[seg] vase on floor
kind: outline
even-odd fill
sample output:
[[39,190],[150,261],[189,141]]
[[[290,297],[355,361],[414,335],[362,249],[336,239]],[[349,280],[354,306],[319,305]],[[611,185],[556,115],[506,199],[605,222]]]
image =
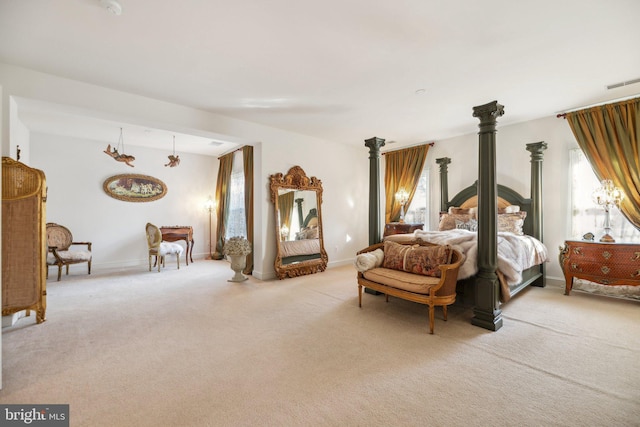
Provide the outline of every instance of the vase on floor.
[[246,266],[246,255],[227,255],[230,261],[231,268],[236,274],[230,279],[227,281],[234,282],[241,282],[247,280],[248,278],[242,274],[242,272]]

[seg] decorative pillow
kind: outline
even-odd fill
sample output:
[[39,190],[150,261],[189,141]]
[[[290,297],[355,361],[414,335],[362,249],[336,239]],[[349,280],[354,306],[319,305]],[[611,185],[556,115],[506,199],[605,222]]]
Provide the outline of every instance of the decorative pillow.
[[398,270],[403,270],[404,264],[405,253],[412,249],[412,245],[405,245],[401,244],[391,241],[384,241],[384,254],[383,267]]
[[465,208],[455,207],[451,206],[453,207],[449,207],[448,212],[450,214],[470,214],[470,210],[469,208]]
[[455,220],[456,227],[454,228],[459,229],[463,229],[474,232],[477,232],[478,225],[477,220],[473,219],[470,219],[470,220],[466,222],[458,220]]
[[516,205],[510,205],[503,208],[498,208],[498,214],[515,213],[521,212],[520,211],[520,206]]
[[450,214],[442,214],[439,225],[439,231],[444,231],[454,229],[456,228],[456,219],[463,222],[467,222],[474,218],[469,214]]
[[441,272],[438,266],[444,264],[450,263],[451,251],[449,246],[433,245],[435,246],[405,245],[390,241],[385,241],[383,267],[418,274],[435,277],[441,277]]
[[441,277],[441,271],[437,266],[450,263],[451,252],[449,246],[444,246],[438,245],[436,246],[422,246],[412,247],[406,254],[404,266],[404,271],[427,276],[437,277]]
[[317,225],[312,227],[304,227],[300,232],[296,233],[296,240],[315,239],[319,238],[318,237],[318,229]]
[[516,213],[512,213],[498,214],[498,232],[510,232],[519,235],[523,235],[523,227],[527,212],[525,211],[521,211]]
[[477,207],[464,208],[460,207],[450,207],[448,211],[449,214],[458,214],[469,215],[473,218],[477,217]]

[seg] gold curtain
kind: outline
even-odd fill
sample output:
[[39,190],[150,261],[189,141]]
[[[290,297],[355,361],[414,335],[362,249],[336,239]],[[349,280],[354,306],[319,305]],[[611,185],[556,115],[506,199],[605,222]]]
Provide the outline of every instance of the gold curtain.
[[404,189],[410,195],[404,209],[409,207],[414,196],[419,179],[423,169],[429,147],[429,144],[419,146],[385,153],[385,192],[386,196],[385,215],[385,223],[397,222],[400,217],[401,205],[396,202],[395,195],[400,189]]
[[629,100],[595,107],[568,113],[565,116],[581,149],[582,149],[599,179],[611,179],[615,185],[623,190],[625,197],[620,206],[621,212],[636,228],[640,230],[640,105],[640,97]]
[[[291,231],[291,221],[293,212],[295,191],[293,190],[278,196],[278,207],[280,214],[281,228],[285,226]],[[277,237],[280,238],[280,235]]]
[[230,184],[230,179],[232,171],[233,152],[232,152],[219,158],[220,163],[217,181],[215,200],[218,208],[217,213],[216,239],[215,250],[213,255],[213,259],[220,260],[224,258],[222,251],[224,246],[226,226],[225,220],[227,207],[229,203],[229,193],[228,188]]
[[253,146],[243,146],[243,161],[244,175],[245,189],[244,193],[245,205],[246,224],[247,240],[251,243],[252,251],[247,257],[246,263],[246,267],[243,272],[246,274],[251,274],[253,269],[254,261],[253,251],[254,245],[254,233],[253,228],[254,216],[253,193],[254,193],[253,184]]

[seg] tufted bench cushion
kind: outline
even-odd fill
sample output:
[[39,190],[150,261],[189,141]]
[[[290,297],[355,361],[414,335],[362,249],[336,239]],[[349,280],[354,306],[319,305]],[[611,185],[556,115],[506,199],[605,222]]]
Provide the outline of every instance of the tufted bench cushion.
[[420,275],[403,271],[396,270],[382,267],[379,267],[363,272],[363,276],[368,280],[392,287],[424,295],[428,295],[432,287],[440,283],[440,278],[436,277]]

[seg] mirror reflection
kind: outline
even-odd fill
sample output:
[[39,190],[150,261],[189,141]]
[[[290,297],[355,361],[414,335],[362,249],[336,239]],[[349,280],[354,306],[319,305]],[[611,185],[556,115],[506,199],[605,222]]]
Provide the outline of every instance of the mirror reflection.
[[315,191],[303,191],[297,190],[281,189],[278,196],[280,233],[281,241],[301,240],[310,239],[318,239],[318,229],[317,206],[316,195]]

